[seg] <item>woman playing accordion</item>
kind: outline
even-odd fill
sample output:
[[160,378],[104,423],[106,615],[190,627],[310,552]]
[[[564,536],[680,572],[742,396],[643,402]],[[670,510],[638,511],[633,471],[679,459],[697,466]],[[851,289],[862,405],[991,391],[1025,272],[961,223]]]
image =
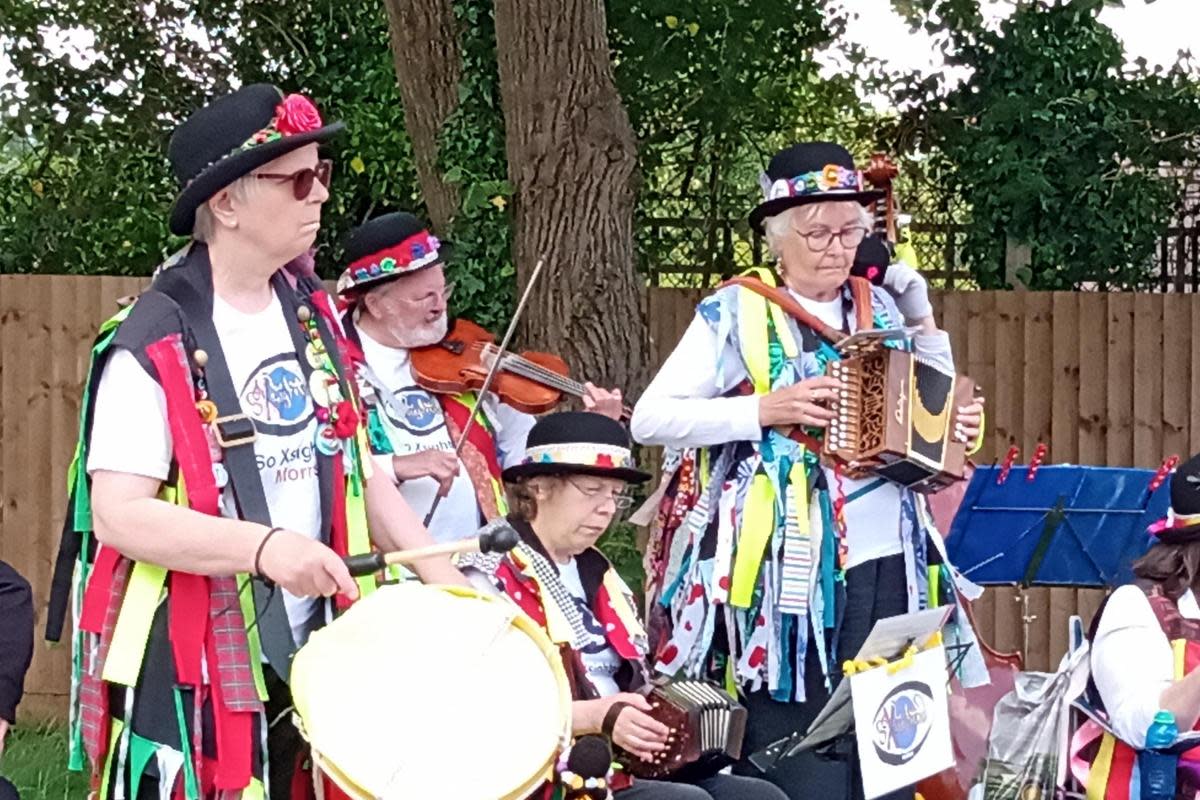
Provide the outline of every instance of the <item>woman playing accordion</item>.
[[[888,264],[877,285],[849,276],[856,250],[872,226],[866,207],[882,194],[863,190],[862,176],[846,149],[830,143],[803,143],[774,156],[763,181],[765,200],[750,213],[751,227],[764,234],[777,266],[751,270],[779,301],[745,284],[724,286],[702,301],[686,332],[636,406],[631,425],[637,442],[667,446],[661,497],[647,553],[650,632],[656,670],[666,675],[710,676],[745,689],[749,718],[745,751],[751,753],[808,725],[824,704],[845,660],[854,658],[876,620],[925,608],[929,603],[929,565],[943,562],[924,496],[874,475],[855,479],[821,461],[822,441],[844,384],[826,375],[828,364],[840,358],[829,332],[845,337],[864,329],[917,328],[899,344],[943,372],[954,373],[948,335],[935,327],[924,279],[906,264]],[[793,798],[833,798],[862,793],[861,782],[841,766],[805,755],[783,761],[769,776]],[[978,439],[982,407],[973,401],[954,410],[952,436],[961,443]],[[969,647],[961,676],[966,686],[987,681],[977,648]],[[954,615],[956,640],[974,641],[964,613]]]
[[[650,476],[633,467],[628,435],[619,422],[591,412],[562,412],[545,416],[529,431],[524,461],[503,471],[512,509],[508,519],[522,541],[509,553],[472,555],[460,562],[469,572],[483,573],[559,644],[572,685],[574,734],[605,733],[617,747],[646,762],[668,748],[671,731],[651,715],[651,704],[639,690],[647,687],[646,639],[630,590],[595,545],[619,509],[630,505],[625,486],[646,481]],[[690,774],[687,782],[618,778],[612,782],[620,800],[783,800],[783,793],[763,780],[719,774]]]

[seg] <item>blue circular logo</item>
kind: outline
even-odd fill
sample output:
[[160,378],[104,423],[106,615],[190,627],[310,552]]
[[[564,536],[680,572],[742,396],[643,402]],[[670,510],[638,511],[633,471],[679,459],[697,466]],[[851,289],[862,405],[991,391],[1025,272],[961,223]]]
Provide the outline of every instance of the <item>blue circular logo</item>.
[[313,417],[313,406],[306,382],[295,353],[282,353],[265,360],[252,370],[241,391],[239,397],[244,412],[253,419],[257,430],[262,433],[279,436],[290,435],[305,428]]
[[[444,427],[445,423],[441,407],[437,400],[421,387],[413,386],[398,390],[395,394],[395,404],[387,403],[380,404],[389,420],[397,427],[414,436],[425,436]],[[403,414],[398,419],[397,412]]]
[[877,756],[887,765],[900,765],[909,762],[918,754],[932,729],[933,722],[932,705],[933,695],[928,685],[917,681],[909,681],[893,689],[881,703],[874,716],[874,729],[873,742]]

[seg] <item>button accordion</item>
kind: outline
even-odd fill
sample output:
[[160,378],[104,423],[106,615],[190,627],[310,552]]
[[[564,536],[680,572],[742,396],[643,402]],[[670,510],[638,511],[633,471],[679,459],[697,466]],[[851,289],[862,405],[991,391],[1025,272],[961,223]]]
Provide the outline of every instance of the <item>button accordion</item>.
[[740,758],[748,711],[727,693],[707,681],[679,680],[655,686],[647,697],[652,707],[651,716],[674,731],[672,741],[650,761],[645,761],[616,747],[616,758],[633,776],[645,779],[658,779],[684,771],[712,774]]
[[967,445],[953,437],[956,408],[972,403],[976,385],[970,378],[945,372],[906,351],[886,347],[878,340],[866,340],[839,346],[844,356],[827,364],[827,374],[843,382],[840,396],[833,406],[838,416],[829,424],[821,451],[826,461],[841,466],[849,477],[862,477],[872,474],[918,491],[933,491],[964,478],[967,461]]

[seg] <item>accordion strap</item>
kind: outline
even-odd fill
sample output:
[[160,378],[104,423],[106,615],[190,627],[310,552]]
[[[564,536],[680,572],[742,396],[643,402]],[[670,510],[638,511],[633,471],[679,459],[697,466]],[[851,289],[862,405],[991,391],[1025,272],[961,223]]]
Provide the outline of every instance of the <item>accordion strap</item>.
[[[845,338],[845,333],[828,325],[807,310],[784,289],[773,287],[755,277],[743,275],[730,278],[722,285],[736,285],[750,290],[764,297],[777,305],[801,324],[815,331],[830,343],[835,344]],[[870,282],[865,279],[852,275],[849,279],[851,293],[854,303],[858,331],[873,329],[873,319]]]
[[623,710],[631,705],[628,702],[618,701],[612,704],[606,713],[602,722],[601,729],[601,733],[610,739],[612,738],[614,728],[618,718]]

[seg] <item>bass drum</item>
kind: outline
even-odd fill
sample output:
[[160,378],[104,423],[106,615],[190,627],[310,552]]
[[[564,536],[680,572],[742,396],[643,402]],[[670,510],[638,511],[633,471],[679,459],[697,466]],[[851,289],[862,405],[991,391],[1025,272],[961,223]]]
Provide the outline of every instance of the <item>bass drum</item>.
[[293,660],[291,685],[298,727],[311,745],[314,767],[354,800],[445,797],[460,800],[514,800],[527,796],[552,777],[558,754],[571,742],[571,695],[558,650],[538,627],[505,598],[486,596],[468,588],[427,586],[409,583],[381,587],[310,638]]

